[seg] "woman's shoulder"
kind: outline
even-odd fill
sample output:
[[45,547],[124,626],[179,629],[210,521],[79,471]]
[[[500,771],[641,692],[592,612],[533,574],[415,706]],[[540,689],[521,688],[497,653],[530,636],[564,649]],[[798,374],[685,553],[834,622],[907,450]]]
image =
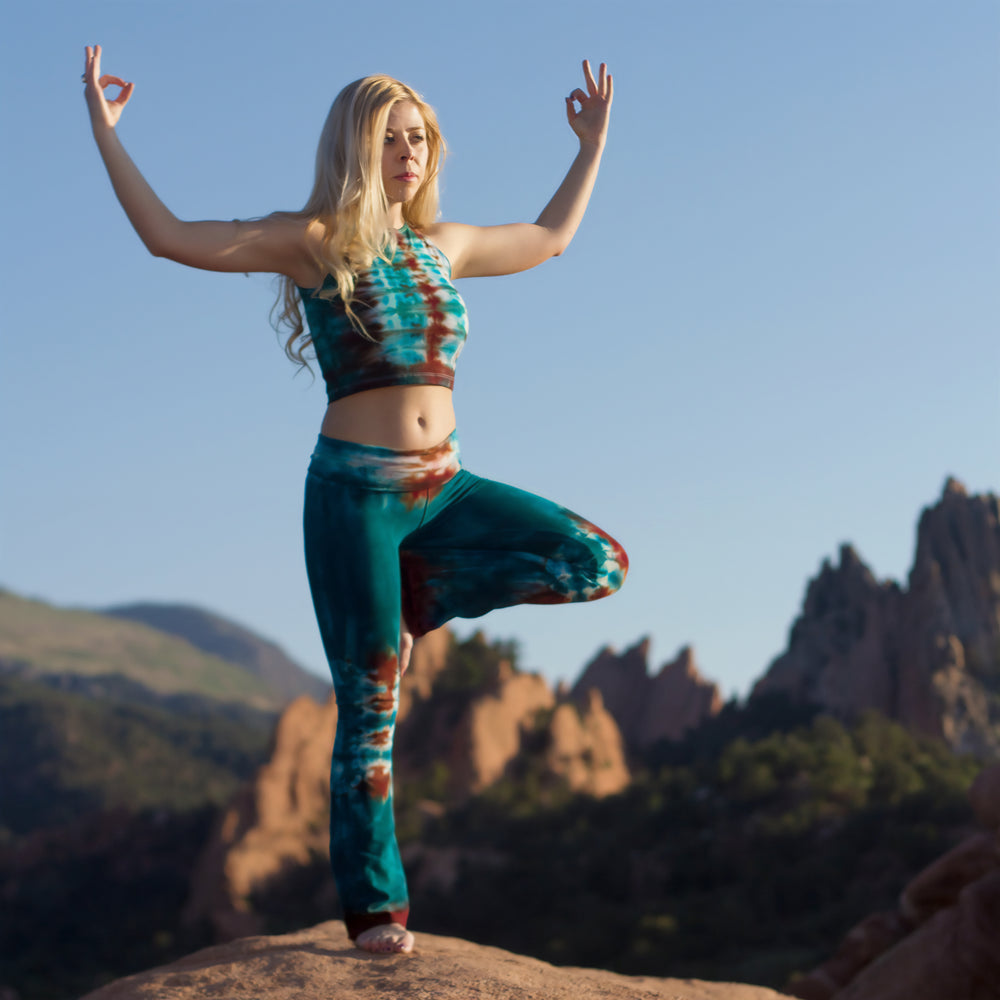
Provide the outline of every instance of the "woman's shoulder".
[[437,222],[420,229],[421,234],[444,254],[453,267],[456,260],[460,258],[471,234],[475,231],[477,227],[455,222]]
[[313,288],[322,282],[325,272],[318,263],[322,255],[323,244],[327,234],[327,227],[319,218],[299,212],[275,212],[260,221],[267,226],[271,239],[290,248],[298,248],[299,252],[289,255],[295,266],[284,273],[300,287]]
[[476,227],[460,223],[448,221],[438,221],[420,229],[420,232],[435,243],[448,242],[461,239],[466,236],[468,232],[474,230]]

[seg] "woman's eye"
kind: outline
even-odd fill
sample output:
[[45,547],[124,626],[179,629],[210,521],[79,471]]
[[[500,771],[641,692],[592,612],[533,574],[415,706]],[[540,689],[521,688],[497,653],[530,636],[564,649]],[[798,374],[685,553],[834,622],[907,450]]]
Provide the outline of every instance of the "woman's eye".
[[424,136],[419,134],[412,135],[412,140],[416,142],[424,142]]

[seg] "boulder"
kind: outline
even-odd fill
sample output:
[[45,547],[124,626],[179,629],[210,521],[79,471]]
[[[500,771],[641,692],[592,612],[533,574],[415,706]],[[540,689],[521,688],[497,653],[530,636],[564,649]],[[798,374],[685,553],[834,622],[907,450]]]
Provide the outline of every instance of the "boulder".
[[835,1000],[955,1000],[999,1000],[1000,991],[1000,870],[970,884],[962,890],[957,905],[940,911],[880,958],[864,969],[847,987],[835,994]]
[[[808,1000],[1000,1000],[1000,831],[995,828],[970,835],[924,869],[903,889],[897,912],[872,914],[851,930],[829,961],[787,985],[789,994]],[[1000,766],[992,766],[980,774],[969,792],[978,816],[994,821]]]
[[980,824],[986,828],[1000,831],[1000,762],[985,769],[976,777],[970,789],[969,796],[973,810]]

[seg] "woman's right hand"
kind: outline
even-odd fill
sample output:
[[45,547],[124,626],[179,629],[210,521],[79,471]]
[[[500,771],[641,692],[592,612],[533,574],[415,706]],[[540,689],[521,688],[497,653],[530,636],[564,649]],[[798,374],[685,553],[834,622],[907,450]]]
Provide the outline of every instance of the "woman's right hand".
[[[268,272],[288,275],[298,283],[311,287],[316,284],[317,254],[325,234],[324,226],[293,213],[277,215],[245,222],[181,221],[161,201],[123,148],[115,128],[133,91],[133,85],[111,75],[100,75],[101,46],[86,47],[85,93],[96,142],[116,195],[138,235],[152,254],[202,269],[229,272]],[[109,100],[103,92],[108,86],[118,86],[122,89],[115,99]]]
[[[101,45],[86,46],[86,59],[83,77],[85,82],[85,96],[88,104],[92,125],[96,132],[99,128],[114,129],[134,89],[134,84],[112,75],[100,75]],[[114,100],[108,100],[104,92],[105,88],[110,86],[117,86],[121,88],[120,92]]]

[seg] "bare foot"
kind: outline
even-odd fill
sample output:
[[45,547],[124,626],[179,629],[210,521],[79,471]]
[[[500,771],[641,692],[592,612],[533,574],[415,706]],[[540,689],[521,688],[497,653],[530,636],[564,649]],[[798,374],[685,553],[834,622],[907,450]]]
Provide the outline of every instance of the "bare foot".
[[404,621],[401,629],[398,660],[400,665],[400,675],[404,675],[409,665],[414,640],[413,636],[408,630]]
[[374,926],[359,934],[355,941],[355,945],[362,950],[378,953],[408,953],[412,951],[415,943],[414,935],[397,923],[386,923]]

